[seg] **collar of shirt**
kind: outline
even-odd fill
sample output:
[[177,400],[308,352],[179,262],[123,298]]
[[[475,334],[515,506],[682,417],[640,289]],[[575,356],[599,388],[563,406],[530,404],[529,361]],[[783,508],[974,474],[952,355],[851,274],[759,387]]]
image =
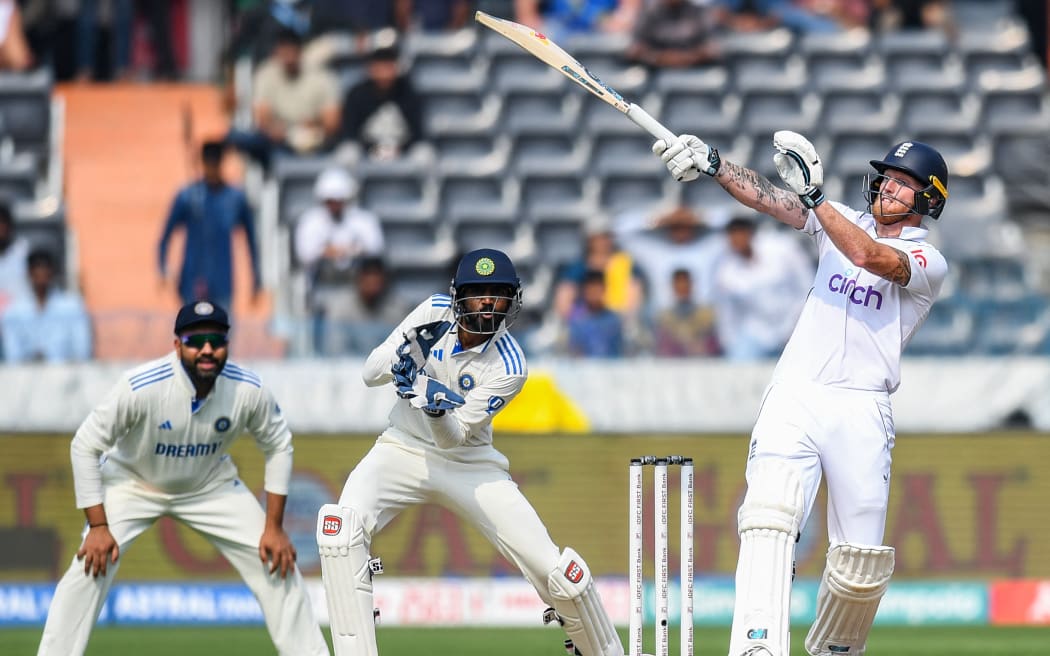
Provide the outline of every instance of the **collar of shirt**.
[[[902,228],[900,235],[887,239],[897,239],[911,241],[924,241],[928,235],[929,231],[923,224],[919,226],[906,226]],[[867,231],[876,239],[882,239],[877,232],[877,223],[873,215],[868,213],[863,217],[868,222]]]
[[459,341],[458,334],[455,338],[455,344],[451,353],[452,356],[463,353],[484,353],[491,343],[506,333],[506,327],[502,324],[499,329],[490,338],[478,345],[469,349],[463,349]]
[[[205,403],[211,394],[202,399],[196,399],[196,390],[188,373],[185,369],[177,352],[173,352],[171,356],[173,368],[176,372],[175,379],[179,387],[189,396],[191,405],[191,412],[195,414]],[[218,380],[216,380],[216,385],[218,384]],[[214,385],[212,390],[214,393]]]

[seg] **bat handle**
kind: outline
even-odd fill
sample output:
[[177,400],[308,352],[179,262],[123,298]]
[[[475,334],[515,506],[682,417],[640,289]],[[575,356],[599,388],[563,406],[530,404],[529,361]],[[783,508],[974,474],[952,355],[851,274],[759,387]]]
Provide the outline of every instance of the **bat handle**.
[[637,104],[631,103],[626,114],[634,123],[645,130],[657,139],[663,140],[668,144],[677,139],[676,135],[649,114],[641,107]]

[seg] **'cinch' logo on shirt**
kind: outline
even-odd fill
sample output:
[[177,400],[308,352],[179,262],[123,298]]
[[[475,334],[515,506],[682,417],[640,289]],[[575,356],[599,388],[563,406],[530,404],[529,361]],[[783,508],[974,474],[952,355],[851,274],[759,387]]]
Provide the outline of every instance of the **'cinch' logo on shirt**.
[[854,271],[850,269],[843,274],[834,274],[829,278],[828,289],[832,292],[845,295],[852,304],[868,307],[874,302],[876,311],[882,308],[883,295],[870,286],[857,286],[857,278],[848,278]]

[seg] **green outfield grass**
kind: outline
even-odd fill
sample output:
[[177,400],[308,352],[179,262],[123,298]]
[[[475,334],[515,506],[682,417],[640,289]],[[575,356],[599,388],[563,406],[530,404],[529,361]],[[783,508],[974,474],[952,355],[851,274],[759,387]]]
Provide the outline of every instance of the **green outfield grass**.
[[[880,627],[873,632],[867,653],[871,656],[1044,656],[1050,653],[1050,627],[952,627]],[[275,653],[265,631],[259,627],[220,627],[104,628],[94,631],[86,656],[187,656],[257,656]],[[564,656],[561,632],[555,629],[381,628],[378,634],[380,651],[383,656],[422,656],[430,654],[464,656]],[[35,655],[40,629],[0,629],[0,655],[14,656]],[[725,656],[727,645],[727,629],[703,628],[697,631],[697,656]],[[805,628],[795,630],[793,656],[805,656],[801,643]],[[671,654],[679,654],[676,636],[672,635]],[[652,633],[647,636],[646,650],[652,652]]]

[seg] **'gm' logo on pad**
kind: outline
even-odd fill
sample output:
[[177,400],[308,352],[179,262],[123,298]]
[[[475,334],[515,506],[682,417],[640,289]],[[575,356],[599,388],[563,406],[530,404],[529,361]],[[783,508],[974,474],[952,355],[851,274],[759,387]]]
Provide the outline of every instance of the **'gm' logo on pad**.
[[584,573],[583,569],[574,561],[570,561],[564,573],[566,578],[571,582],[575,584],[580,582],[582,580]]
[[341,529],[342,521],[340,517],[332,515],[325,515],[322,521],[322,534],[328,536],[333,536],[338,535]]

